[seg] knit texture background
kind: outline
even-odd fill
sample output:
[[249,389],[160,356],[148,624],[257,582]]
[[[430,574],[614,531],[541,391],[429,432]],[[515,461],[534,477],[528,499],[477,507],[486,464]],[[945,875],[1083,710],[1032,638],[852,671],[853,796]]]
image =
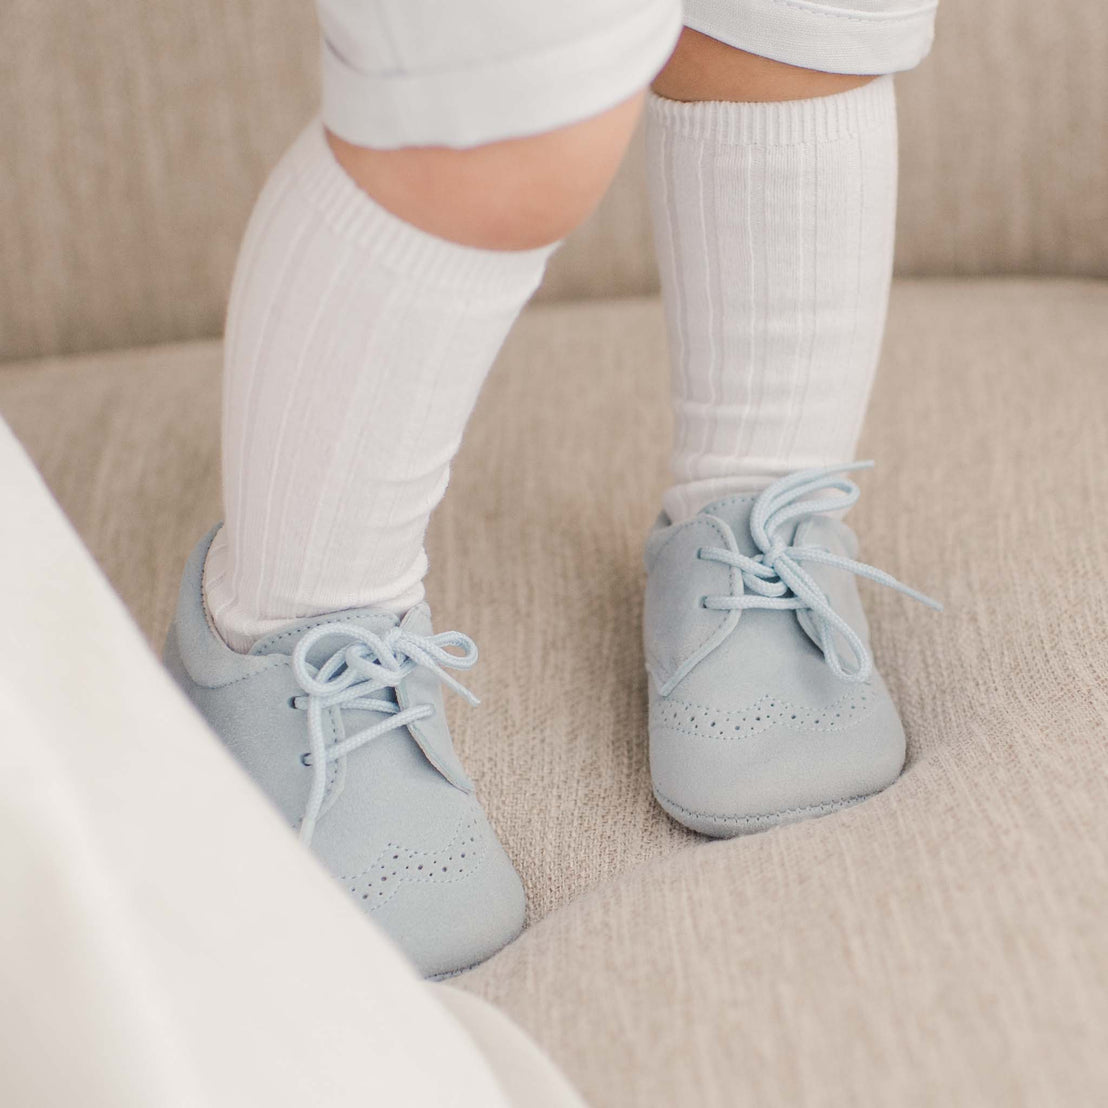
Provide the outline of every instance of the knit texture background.
[[[1108,1101],[1103,1029],[1108,1025],[1108,762],[1108,515],[1108,405],[1104,404],[1108,285],[1093,280],[927,279],[894,282],[890,327],[861,453],[880,460],[852,517],[866,559],[947,602],[942,617],[864,585],[877,656],[910,732],[909,766],[898,784],[856,809],[748,838],[710,844],[670,822],[650,799],[640,630],[641,546],[666,482],[667,372],[661,308],[652,298],[527,310],[490,377],[430,536],[429,593],[440,629],[461,628],[478,639],[483,659],[472,676],[482,707],[449,704],[458,747],[529,890],[530,926],[518,942],[456,983],[499,1004],[546,1047],[596,1108],[802,1104],[806,1107],[1090,1104]],[[0,407],[149,638],[160,646],[187,551],[218,514],[218,345],[199,343],[0,368]]]

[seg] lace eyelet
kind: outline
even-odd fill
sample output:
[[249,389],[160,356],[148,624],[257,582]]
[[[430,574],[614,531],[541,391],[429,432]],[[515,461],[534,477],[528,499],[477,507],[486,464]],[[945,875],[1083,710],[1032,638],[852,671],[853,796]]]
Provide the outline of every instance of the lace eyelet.
[[698,607],[702,609],[708,609],[707,600],[707,596],[701,596],[698,603]]
[[697,549],[696,554],[696,558],[699,560],[703,560],[704,551],[703,547]]
[[297,696],[293,696],[288,699],[287,706],[292,709],[297,710],[298,708],[297,702],[298,698]]
[[310,752],[306,752],[301,755],[299,760],[302,765],[306,767],[310,768],[312,764],[311,761]]

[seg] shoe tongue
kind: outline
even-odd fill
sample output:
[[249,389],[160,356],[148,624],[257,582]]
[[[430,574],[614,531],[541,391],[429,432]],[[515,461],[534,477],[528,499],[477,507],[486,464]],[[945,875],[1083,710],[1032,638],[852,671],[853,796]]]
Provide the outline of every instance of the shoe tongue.
[[750,518],[756,495],[729,496],[713,502],[700,509],[699,516],[711,516],[725,524],[733,533],[739,553],[753,557],[760,552],[750,533]]
[[341,625],[353,625],[376,634],[382,634],[401,623],[417,633],[426,633],[418,617],[422,606],[416,606],[402,620],[397,615],[378,609],[355,609],[308,618],[295,624],[291,624],[258,640],[250,650],[250,655],[292,654],[297,644],[306,632],[322,624],[339,624],[334,634],[322,634],[308,652],[306,660],[311,666],[318,667],[336,651],[350,642],[349,636],[342,633]]

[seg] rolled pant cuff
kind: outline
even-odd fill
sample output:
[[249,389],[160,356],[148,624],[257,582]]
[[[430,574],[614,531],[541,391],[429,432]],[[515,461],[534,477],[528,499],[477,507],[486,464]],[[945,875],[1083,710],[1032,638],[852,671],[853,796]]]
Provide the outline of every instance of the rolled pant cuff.
[[351,143],[379,148],[425,145],[465,147],[549,131],[598,114],[645,88],[668,58],[682,26],[680,6],[672,0],[650,0],[625,19],[589,34],[545,49],[447,71],[367,73],[355,69],[323,41],[323,121],[330,130]]
[[743,50],[799,67],[827,72],[862,75],[891,73],[913,68],[926,56],[933,40],[936,2],[876,12],[830,6],[810,0],[685,0],[685,26]]

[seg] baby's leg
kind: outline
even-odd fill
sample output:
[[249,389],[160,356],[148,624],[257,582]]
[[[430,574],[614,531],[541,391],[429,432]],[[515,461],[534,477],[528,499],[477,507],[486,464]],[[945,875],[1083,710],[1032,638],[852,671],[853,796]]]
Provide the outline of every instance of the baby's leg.
[[929,46],[933,11],[915,0],[803,0],[687,0],[687,29],[671,61],[656,80],[648,111],[649,174],[671,350],[674,412],[673,480],[648,543],[644,621],[653,787],[660,802],[679,822],[720,837],[835,811],[889,786],[902,769],[907,744],[897,710],[873,665],[855,574],[927,599],[857,560],[858,542],[840,514],[857,499],[858,488],[828,468],[852,461],[881,344],[893,258],[897,141],[892,72],[913,65]]
[[524,918],[524,891],[451,744],[440,685],[470,696],[452,673],[476,662],[476,645],[461,632],[436,630],[423,598],[424,534],[484,377],[558,240],[587,214],[607,187],[640,111],[643,91],[671,51],[681,26],[678,0],[469,0],[448,4],[394,3],[390,0],[320,0],[325,34],[323,114],[297,139],[269,180],[250,222],[233,285],[225,348],[223,447],[225,525],[198,545],[185,570],[165,661],[198,710],[350,894],[430,977],[456,973],[487,957],[517,935]]
[[[422,598],[426,560],[422,544],[430,513],[445,491],[450,466],[483,379],[519,310],[537,286],[554,245],[591,210],[610,182],[641,108],[642,88],[662,63],[678,31],[676,8],[664,3],[611,73],[576,75],[576,56],[544,53],[547,36],[564,47],[574,6],[550,14],[558,26],[547,32],[536,17],[525,46],[533,53],[501,73],[514,34],[494,5],[459,4],[455,21],[468,27],[495,18],[484,37],[503,38],[492,52],[482,38],[449,47],[449,28],[408,27],[405,39],[379,5],[322,4],[326,43],[324,119],[310,124],[277,167],[256,207],[241,251],[229,310],[225,357],[223,447],[225,523],[206,558],[205,593],[210,616],[227,642],[239,651],[286,622],[336,610],[373,606],[402,613]],[[382,56],[377,78],[352,65],[374,48],[410,59],[406,68]],[[427,53],[427,76],[414,64]],[[402,40],[384,46],[385,32]]]

